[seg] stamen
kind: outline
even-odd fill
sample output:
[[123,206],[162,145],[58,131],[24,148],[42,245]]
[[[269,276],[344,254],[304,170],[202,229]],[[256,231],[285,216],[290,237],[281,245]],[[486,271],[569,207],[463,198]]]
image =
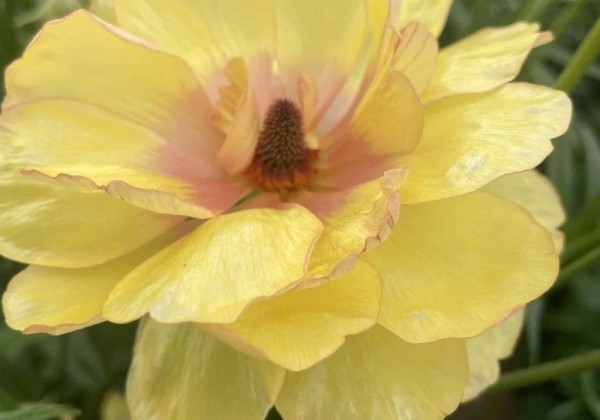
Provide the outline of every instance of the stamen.
[[268,110],[262,126],[253,160],[246,172],[252,183],[263,190],[276,191],[283,195],[308,186],[310,175],[315,173],[314,165],[318,152],[307,148],[305,144],[302,112],[292,101],[285,99],[279,99],[274,102]]

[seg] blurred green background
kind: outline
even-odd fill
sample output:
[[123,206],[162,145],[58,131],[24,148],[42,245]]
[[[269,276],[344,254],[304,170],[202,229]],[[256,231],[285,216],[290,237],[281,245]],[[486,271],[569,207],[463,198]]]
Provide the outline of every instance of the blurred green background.
[[[588,66],[583,78],[572,88],[564,78],[558,86],[570,92],[575,108],[573,123],[567,134],[555,142],[555,151],[540,169],[552,179],[559,191],[569,219],[563,229],[568,235],[559,280],[550,292],[528,307],[526,326],[514,356],[503,363],[503,372],[526,369],[600,349],[600,188],[600,62],[596,61]],[[99,418],[103,409],[119,405],[118,392],[122,393],[136,325],[119,326],[103,324],[60,337],[41,335],[24,336],[0,324],[0,419],[50,419],[77,415],[83,419]],[[444,46],[482,27],[504,25],[518,20],[537,21],[555,34],[555,43],[534,50],[519,79],[555,87],[560,76],[600,16],[600,0],[456,0],[441,40]],[[582,420],[600,419],[600,374],[597,369],[574,373],[565,368],[555,379],[518,388],[505,383],[510,389],[492,391],[461,408],[452,419]],[[47,20],[65,15],[75,8],[86,5],[87,0],[0,0],[0,71],[20,55],[31,38]],[[0,292],[4,290],[10,278],[23,266],[0,258]],[[269,417],[278,418],[273,412]]]

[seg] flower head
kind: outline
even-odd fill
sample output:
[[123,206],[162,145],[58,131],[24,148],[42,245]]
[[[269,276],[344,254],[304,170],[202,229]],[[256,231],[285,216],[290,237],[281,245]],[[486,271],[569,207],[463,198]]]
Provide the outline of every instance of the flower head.
[[564,94],[541,86],[512,82],[531,48],[550,40],[535,24],[520,23],[504,28],[486,29],[439,51],[437,41],[450,1],[343,0],[118,0],[104,3],[97,17],[83,10],[47,25],[6,73],[7,94],[0,119],[1,152],[0,157],[0,253],[32,265],[13,279],[3,299],[8,325],[25,332],[64,333],[106,320],[123,324],[143,317],[128,385],[129,404],[135,418],[262,418],[273,404],[287,418],[438,418],[454,410],[462,399],[474,397],[497,377],[497,360],[508,355],[520,328],[520,308],[549,288],[557,274],[562,211],[553,191],[533,169],[552,150],[550,139],[564,133],[570,118],[570,103]]

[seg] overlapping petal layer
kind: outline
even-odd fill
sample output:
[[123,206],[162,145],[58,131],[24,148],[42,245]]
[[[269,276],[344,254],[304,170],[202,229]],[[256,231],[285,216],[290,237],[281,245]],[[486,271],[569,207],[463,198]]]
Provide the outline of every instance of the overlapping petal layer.
[[558,274],[558,260],[550,235],[520,207],[487,194],[478,192],[449,199],[415,205],[404,205],[398,223],[386,241],[363,257],[379,270],[384,285],[380,323],[410,342],[428,342],[450,337],[469,337],[477,335],[548,289]]
[[147,318],[142,323],[138,335],[132,365],[127,383],[127,396],[132,418],[147,419],[196,419],[203,420],[222,419],[259,420],[263,419],[273,403],[284,377],[284,370],[239,352],[207,335],[197,324],[164,325]]
[[438,46],[437,41],[429,32],[425,24],[413,22],[408,25],[397,35],[391,37],[390,65],[393,69],[402,73],[410,80],[416,92],[421,95],[428,85],[434,71],[438,53]]
[[467,401],[473,399],[482,391],[497,380],[500,372],[499,361],[511,355],[520,333],[523,323],[525,310],[520,310],[515,313],[492,328],[480,335],[466,340],[469,370],[469,380],[463,396],[463,401]]
[[482,190],[510,201],[523,207],[531,214],[538,223],[546,228],[551,235],[554,243],[557,254],[562,251],[564,240],[564,235],[559,229],[566,219],[566,215],[557,192],[549,179],[534,170],[506,175],[487,185]]
[[182,235],[191,228],[191,223],[183,223],[148,244],[122,257],[103,264],[88,268],[73,269],[36,266],[30,266],[12,279],[3,297],[2,302],[7,324],[12,328],[29,333],[43,332],[53,334],[60,334],[82,328],[103,321],[102,309],[112,289],[129,272],[146,259]]
[[[20,172],[20,167],[3,155],[0,160],[0,223],[2,227],[0,234],[0,253],[12,259],[26,263],[60,267],[85,267],[102,263],[125,254],[144,244],[181,221],[179,217],[160,215],[136,208],[105,194],[90,194],[74,192],[26,179]],[[9,158],[20,163],[19,154]]]
[[[235,180],[226,179],[216,164],[215,159],[223,139],[212,123],[213,108],[188,65],[180,59],[157,51],[101,22],[88,13],[80,11],[60,21],[48,25],[27,49],[22,59],[11,65],[7,73],[7,98],[3,107],[24,147],[43,142],[44,154],[32,151],[28,158],[45,159],[46,168],[37,169],[50,176],[67,174],[56,180],[72,187],[100,188],[136,206],[160,213],[185,215],[204,218],[226,211],[250,189]],[[79,60],[87,51],[94,51],[93,59]],[[65,78],[64,74],[77,74],[77,78]],[[76,156],[79,165],[72,165]],[[119,70],[115,68],[114,63],[120,63]],[[109,149],[112,153],[97,153]]]
[[324,232],[317,242],[309,264],[308,277],[313,278],[334,277],[347,271],[356,261],[359,255],[385,239],[396,222],[400,207],[399,195],[395,191],[403,180],[404,171],[388,171],[385,176],[378,180],[367,183],[355,188],[323,194],[305,192],[297,198],[298,202],[307,208],[318,217],[324,223]]
[[456,408],[467,380],[467,366],[465,346],[463,340],[446,340],[424,345],[408,344],[382,327],[375,327],[368,332],[348,338],[346,344],[331,357],[309,369],[298,373],[288,373],[275,406],[285,419],[420,419],[441,419]]
[[323,158],[320,164],[319,173],[315,178],[316,188],[321,186],[340,190],[355,187],[383,176],[386,171],[395,167],[394,162],[413,151],[418,145],[423,129],[423,111],[420,101],[408,79],[399,72],[391,70],[374,82],[366,94],[343,133],[337,139],[338,143],[331,151],[327,150],[323,151]]
[[415,203],[449,197],[473,191],[503,175],[533,168],[543,160],[552,150],[550,139],[565,133],[570,120],[571,104],[565,93],[544,87],[520,83],[513,83],[485,93],[453,96],[426,106],[424,134],[416,150],[400,161],[410,172],[400,189],[403,203]]
[[109,297],[103,313],[108,320],[115,322],[127,322],[138,318],[149,312],[154,319],[167,323],[185,322],[226,323],[234,321],[249,303],[256,299],[273,295],[291,287],[304,277],[307,264],[315,242],[322,232],[322,223],[307,210],[299,206],[292,206],[287,210],[259,209],[236,212],[207,221],[190,234],[163,250],[130,273],[118,284]]
[[[546,228],[552,236],[557,254],[561,251],[563,243],[563,235],[557,228],[563,223],[565,216],[557,193],[547,179],[535,171],[526,171],[505,176],[491,183],[484,188],[486,192],[496,195],[520,205],[529,211],[536,221]],[[475,397],[484,389],[496,381],[499,375],[499,360],[508,357],[512,352],[518,338],[523,323],[524,311],[520,310],[479,336],[467,339],[467,345],[469,364],[469,382],[462,400],[469,400]],[[522,281],[529,280],[524,277]]]
[[512,80],[517,76],[526,58],[540,37],[538,24],[520,22],[507,27],[483,29],[441,50],[437,60],[431,81],[423,96],[423,101],[428,102],[456,94],[471,93],[488,91]]
[[229,60],[239,57],[249,60],[272,52],[274,39],[274,26],[271,0],[244,1],[230,0],[209,0],[205,1],[185,0],[116,0],[116,6],[119,25],[124,29],[144,39],[163,50],[184,58],[190,64],[201,81],[207,84],[215,83]]
[[295,290],[270,299],[254,302],[233,324],[211,327],[210,331],[239,349],[269,360],[290,370],[296,371],[305,369],[329,356],[343,344],[346,336],[364,331],[376,323],[381,295],[381,288],[377,271],[362,261],[351,272],[339,279],[320,286]]
[[399,11],[398,16],[400,29],[412,22],[420,22],[424,23],[435,37],[439,37],[443,29],[453,0],[391,0],[391,3],[399,3]]

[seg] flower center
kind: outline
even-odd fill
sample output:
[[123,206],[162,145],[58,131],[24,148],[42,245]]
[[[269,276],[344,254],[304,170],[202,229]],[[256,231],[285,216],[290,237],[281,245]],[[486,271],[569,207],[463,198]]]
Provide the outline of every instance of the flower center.
[[254,185],[266,191],[277,191],[284,197],[289,193],[309,186],[310,176],[316,172],[314,164],[318,155],[318,151],[306,148],[302,112],[292,101],[285,99],[278,99],[271,104],[263,123],[252,162],[246,171],[247,176]]

